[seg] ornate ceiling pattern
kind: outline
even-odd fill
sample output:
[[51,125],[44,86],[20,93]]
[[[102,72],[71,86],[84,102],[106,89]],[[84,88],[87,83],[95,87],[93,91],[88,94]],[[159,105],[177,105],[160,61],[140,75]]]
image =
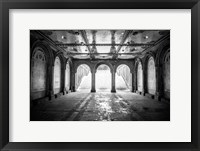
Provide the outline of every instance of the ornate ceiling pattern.
[[139,55],[150,47],[154,46],[160,41],[166,37],[169,36],[170,32],[169,30],[41,30],[37,32],[39,32],[50,39],[57,47],[64,50],[66,57],[71,57],[79,59],[111,59],[115,58],[122,59],[130,59],[135,57]]

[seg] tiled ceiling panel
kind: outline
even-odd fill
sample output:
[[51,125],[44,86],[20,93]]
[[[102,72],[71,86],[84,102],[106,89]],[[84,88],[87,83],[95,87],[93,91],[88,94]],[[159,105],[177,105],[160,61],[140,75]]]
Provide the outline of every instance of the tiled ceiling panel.
[[[64,50],[65,50],[67,54],[72,53],[73,58],[80,58],[80,59],[89,57],[89,55],[85,56],[79,53],[88,54],[94,53],[96,59],[97,58],[103,58],[101,59],[109,58],[113,55],[111,54],[114,53],[123,53],[128,55],[118,55],[118,58],[124,59],[128,59],[133,58],[138,52],[138,54],[142,52],[149,47],[154,44],[165,36],[170,34],[170,30],[117,30],[111,29],[113,30],[43,30],[39,31],[41,32],[47,37],[53,41],[53,42]],[[123,46],[115,45],[115,47],[114,52],[113,51],[113,49],[111,49],[113,41],[112,39],[114,39],[114,43],[117,44],[124,44]],[[107,53],[107,56],[102,56],[97,54],[102,54]],[[112,37],[112,32],[114,32],[114,37]]]

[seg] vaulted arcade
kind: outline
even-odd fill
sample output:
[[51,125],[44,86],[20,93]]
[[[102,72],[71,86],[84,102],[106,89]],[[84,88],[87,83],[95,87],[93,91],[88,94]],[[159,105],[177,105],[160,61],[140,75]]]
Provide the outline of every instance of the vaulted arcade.
[[[169,120],[170,90],[170,30],[30,30],[30,54],[31,72],[30,76],[31,84],[30,92],[31,112],[31,120],[113,120]],[[66,116],[63,112],[62,116],[54,114],[45,107],[46,112],[48,116],[44,116],[41,110],[41,104],[49,106],[50,101],[53,109],[60,110],[59,106],[66,107]],[[80,110],[80,113],[73,115],[75,110]],[[106,113],[99,113],[94,115],[93,113],[100,112],[101,109]],[[155,115],[148,113],[153,110]],[[138,116],[133,117],[137,112]],[[88,110],[93,110],[91,114]],[[137,119],[139,115],[141,118]]]

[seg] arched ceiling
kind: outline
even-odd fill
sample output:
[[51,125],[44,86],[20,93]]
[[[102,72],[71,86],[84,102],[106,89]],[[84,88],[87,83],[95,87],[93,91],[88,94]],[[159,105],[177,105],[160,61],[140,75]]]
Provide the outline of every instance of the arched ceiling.
[[66,57],[70,56],[74,58],[81,59],[87,59],[91,58],[96,59],[110,59],[114,58],[125,59],[130,59],[136,56],[141,54],[146,49],[153,46],[159,41],[170,34],[170,30],[41,30],[37,32],[39,32],[48,38],[58,47],[64,50]]

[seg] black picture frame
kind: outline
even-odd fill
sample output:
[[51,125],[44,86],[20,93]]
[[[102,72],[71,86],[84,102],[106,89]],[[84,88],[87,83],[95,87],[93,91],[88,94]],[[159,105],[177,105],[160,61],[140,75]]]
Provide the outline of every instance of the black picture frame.
[[[199,70],[200,64],[200,54],[199,50],[200,46],[199,38],[200,34],[200,4],[199,0],[97,0],[95,1],[89,0],[30,0],[1,0],[0,5],[0,62],[0,130],[0,149],[6,151],[10,150],[14,151],[16,150],[20,151],[31,150],[72,150],[76,151],[81,150],[142,150],[158,150],[183,151],[181,150],[188,151],[190,150],[195,151],[200,151],[200,112],[197,110],[200,109],[200,105],[198,91],[200,84],[200,68]],[[49,143],[45,142],[41,143],[36,142],[32,143],[28,142],[9,142],[9,9],[102,9],[107,9],[191,9],[191,45],[191,52],[192,56],[191,67],[191,87],[192,113],[191,132],[192,138],[191,142],[173,142],[175,143],[167,142],[163,143],[155,142],[136,142],[138,143],[123,142],[119,143],[115,142],[95,142],[93,143],[89,142],[85,143],[81,142],[59,142]]]

